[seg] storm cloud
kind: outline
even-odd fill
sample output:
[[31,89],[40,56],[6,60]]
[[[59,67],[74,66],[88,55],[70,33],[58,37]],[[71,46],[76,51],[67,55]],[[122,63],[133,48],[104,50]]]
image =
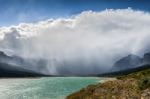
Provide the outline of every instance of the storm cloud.
[[34,23],[20,23],[19,25],[6,27],[0,27],[0,50],[4,51],[9,55],[16,55],[27,59],[43,59],[48,60],[47,68],[50,74],[56,74],[86,74],[99,73],[105,71],[111,67],[116,60],[131,53],[136,54],[142,56],[146,52],[150,51],[150,27],[149,29],[150,23],[150,14],[146,12],[142,11],[133,10],[129,8],[130,9],[121,9],[115,10],[111,9],[107,9],[103,11],[96,12],[92,11],[85,11],[77,15],[72,16],[68,18],[49,19],[47,20]]

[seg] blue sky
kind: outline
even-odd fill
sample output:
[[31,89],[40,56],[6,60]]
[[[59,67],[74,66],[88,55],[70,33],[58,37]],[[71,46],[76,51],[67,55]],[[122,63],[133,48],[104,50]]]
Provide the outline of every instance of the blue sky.
[[67,17],[80,13],[83,11],[90,10],[95,11],[99,11],[107,9],[122,9],[130,7],[133,9],[138,10],[143,10],[149,12],[150,10],[150,5],[149,7],[150,1],[148,0],[0,0],[0,26],[4,26],[15,25],[24,22],[35,22],[52,18]]

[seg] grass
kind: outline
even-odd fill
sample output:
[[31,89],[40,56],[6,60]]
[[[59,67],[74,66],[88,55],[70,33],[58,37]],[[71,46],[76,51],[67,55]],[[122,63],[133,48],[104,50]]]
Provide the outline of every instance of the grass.
[[117,77],[117,79],[126,79],[130,78],[141,79],[148,77],[150,77],[150,69],[146,69],[148,70],[144,70],[137,72],[131,73],[127,75]]

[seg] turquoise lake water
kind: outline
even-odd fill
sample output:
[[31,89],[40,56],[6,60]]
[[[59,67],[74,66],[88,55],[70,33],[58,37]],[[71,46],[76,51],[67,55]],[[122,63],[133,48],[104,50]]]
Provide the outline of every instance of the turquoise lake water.
[[85,87],[90,84],[98,83],[101,79],[102,78],[90,77],[45,77],[41,78],[31,79],[26,78],[20,79],[0,79],[0,99],[63,99],[69,94],[79,90],[84,87]]

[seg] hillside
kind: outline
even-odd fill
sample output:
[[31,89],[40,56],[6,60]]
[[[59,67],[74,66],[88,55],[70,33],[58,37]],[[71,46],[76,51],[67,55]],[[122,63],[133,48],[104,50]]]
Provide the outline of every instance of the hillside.
[[134,68],[141,64],[142,62],[142,58],[136,55],[130,54],[130,55],[123,57],[114,63],[112,68],[111,71],[118,71],[128,69]]
[[146,65],[144,65],[133,68],[123,70],[111,72],[101,74],[95,75],[93,76],[104,77],[116,77],[129,74],[131,73],[140,71],[150,69],[150,65],[148,64]]
[[[41,73],[34,71],[30,69],[23,68],[25,63],[25,62],[21,57],[15,56],[9,56],[4,53],[5,52],[0,51],[0,77],[36,77],[47,76],[49,75],[45,75]],[[30,66],[30,64],[27,64],[27,66]]]
[[70,95],[65,98],[68,99],[150,99],[150,69],[143,69],[145,70],[137,71],[133,72],[126,75],[119,76],[118,75],[117,80],[109,81],[102,83],[101,83],[94,85],[90,85],[85,88],[81,89],[81,90]]
[[113,64],[113,65],[109,72],[121,71],[124,70],[133,69],[138,67],[144,65],[150,64],[150,52],[146,53],[142,56],[144,57],[142,57],[136,55],[130,54],[126,56],[121,58]]
[[19,67],[21,66],[16,67],[18,66],[14,66],[9,64],[4,63],[0,63],[0,77],[38,77],[45,76],[47,75],[42,74],[29,70],[21,68]]

